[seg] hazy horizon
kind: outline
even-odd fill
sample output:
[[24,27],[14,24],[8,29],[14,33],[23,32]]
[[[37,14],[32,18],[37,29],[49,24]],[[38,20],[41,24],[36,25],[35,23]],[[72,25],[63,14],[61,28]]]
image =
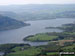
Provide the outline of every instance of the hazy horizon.
[[75,0],[0,0],[0,5],[18,5],[31,4],[75,4]]

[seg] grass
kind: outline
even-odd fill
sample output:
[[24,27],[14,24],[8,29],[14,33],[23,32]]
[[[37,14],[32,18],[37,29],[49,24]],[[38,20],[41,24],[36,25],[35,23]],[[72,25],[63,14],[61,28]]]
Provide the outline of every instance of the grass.
[[[33,45],[33,47],[29,46],[19,46],[15,47],[12,49],[10,50],[15,52],[11,52],[6,55],[7,56],[36,56],[42,53],[44,54],[44,53],[49,56],[51,55],[54,56],[52,55],[58,56],[59,52],[60,48],[59,50],[60,46],[54,46],[56,45],[52,43],[53,45],[38,46],[34,47]],[[62,48],[63,51],[65,51],[69,50],[71,53],[71,49],[73,51],[74,50],[75,50],[75,49],[73,49],[75,47],[75,43],[74,45],[63,47]],[[51,49],[51,51],[54,50],[58,50],[54,52],[49,52]],[[24,48],[23,50],[21,49]],[[49,51],[45,51],[48,50],[49,50]]]
[[67,46],[61,49],[64,51],[71,52],[75,52],[75,45],[71,45],[73,46]]
[[25,46],[21,47],[16,47],[11,50],[16,52],[18,51],[21,51],[21,48],[28,49],[30,47],[28,46]]
[[62,32],[65,34],[71,35],[75,35],[75,32]]
[[27,38],[28,41],[48,41],[58,38],[58,36],[50,36],[46,34],[39,34],[35,35],[32,37]]
[[47,55],[58,55],[60,53],[56,52],[49,52],[51,53],[47,53]]
[[16,52],[10,53],[7,55],[5,56],[34,56],[40,53],[41,52],[41,48],[31,47],[27,49],[21,50],[19,49],[23,47],[17,47],[11,50],[15,51]]

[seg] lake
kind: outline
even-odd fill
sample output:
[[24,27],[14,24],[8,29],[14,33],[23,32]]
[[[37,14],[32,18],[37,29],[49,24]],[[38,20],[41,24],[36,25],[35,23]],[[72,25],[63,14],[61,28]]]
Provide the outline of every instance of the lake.
[[0,56],[3,56],[4,54],[4,52],[0,52]]
[[28,43],[34,46],[37,45],[43,45],[48,43],[46,42],[32,42],[26,41],[24,42],[23,39],[25,37],[29,35],[33,35],[38,33],[51,32],[62,32],[62,30],[56,29],[45,29],[45,27],[52,27],[61,26],[63,24],[71,23],[75,21],[75,19],[74,19],[60,18],[58,19],[44,20],[30,21],[26,21],[26,22],[31,24],[31,26],[28,26],[17,29],[4,31],[0,31],[0,44],[13,43],[24,43]]

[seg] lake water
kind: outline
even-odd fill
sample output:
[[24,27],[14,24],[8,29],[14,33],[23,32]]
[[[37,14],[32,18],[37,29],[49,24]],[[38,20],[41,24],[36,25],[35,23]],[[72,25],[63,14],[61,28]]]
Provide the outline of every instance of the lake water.
[[4,52],[0,52],[0,56],[3,56],[4,54]]
[[40,44],[44,45],[42,44],[47,44],[47,42],[32,42],[26,41],[24,42],[23,39],[25,37],[29,35],[33,35],[38,33],[49,32],[60,32],[63,30],[55,29],[45,29],[45,27],[50,27],[48,26],[52,27],[61,26],[63,24],[70,23],[74,22],[75,19],[71,19],[61,18],[63,19],[58,19],[44,20],[32,21],[28,21],[26,22],[31,24],[31,26],[28,26],[17,29],[4,31],[0,31],[0,44],[13,43],[24,43],[28,43],[32,45],[42,45]]

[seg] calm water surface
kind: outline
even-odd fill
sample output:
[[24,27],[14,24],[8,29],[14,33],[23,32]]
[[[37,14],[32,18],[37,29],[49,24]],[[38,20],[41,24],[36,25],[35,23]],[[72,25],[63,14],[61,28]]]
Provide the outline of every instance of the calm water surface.
[[36,45],[42,45],[40,44],[44,45],[42,44],[47,44],[47,42],[32,42],[26,41],[24,42],[23,39],[25,37],[29,35],[38,34],[36,33],[50,32],[61,32],[61,30],[57,29],[45,29],[45,27],[50,27],[48,26],[52,27],[61,26],[63,24],[70,23],[74,22],[74,19],[70,19],[62,18],[64,19],[59,19],[45,20],[32,21],[28,21],[26,22],[31,24],[31,26],[24,27],[17,29],[12,30],[2,31],[0,33],[0,44],[11,43],[24,43],[28,43],[35,46]]

